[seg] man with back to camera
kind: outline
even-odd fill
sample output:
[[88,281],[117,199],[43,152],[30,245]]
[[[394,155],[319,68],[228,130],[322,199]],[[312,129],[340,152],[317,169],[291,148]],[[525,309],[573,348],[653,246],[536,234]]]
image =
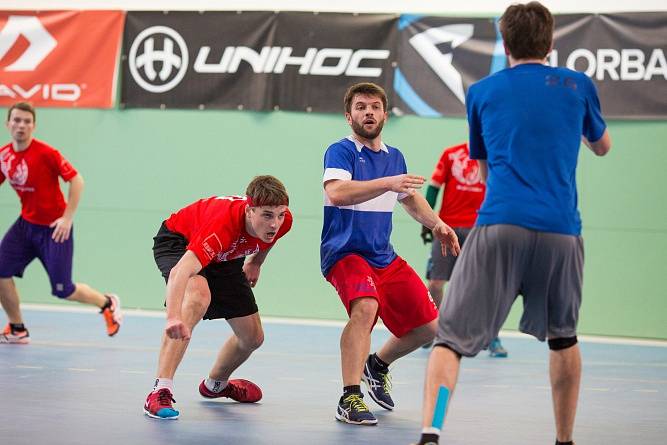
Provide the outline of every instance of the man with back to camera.
[[252,288],[258,282],[261,266],[277,240],[286,234],[292,226],[292,216],[288,208],[289,198],[284,185],[272,175],[254,177],[246,190],[246,196],[224,196],[201,199],[172,214],[161,226],[154,240],[153,252],[156,263],[167,284],[165,302],[167,309],[167,319],[160,352],[157,375],[153,389],[146,398],[144,413],[151,418],[173,420],[179,417],[179,411],[173,408],[173,378],[187,348],[195,325],[202,319],[210,320],[225,318],[234,332],[223,345],[209,374],[200,384],[198,389],[201,396],[209,399],[224,397],[240,402],[251,403],[259,401],[262,396],[261,388],[245,379],[230,379],[231,374],[263,343],[264,335]]
[[[118,332],[122,319],[118,296],[111,294],[103,294],[85,284],[72,282],[73,236],[73,220],[84,186],[83,178],[58,150],[33,137],[36,121],[36,111],[30,103],[20,102],[11,106],[8,111],[6,124],[12,139],[10,143],[0,148],[0,184],[7,180],[19,196],[21,203],[21,215],[9,229],[0,243],[0,302],[8,317],[8,324],[0,335],[0,344],[28,344],[30,340],[29,332],[25,326],[20,308],[20,301],[13,277],[22,277],[26,266],[36,258],[42,263],[49,277],[53,295],[59,298],[91,305],[98,307],[104,319],[108,336],[113,336]],[[69,183],[68,200],[64,199],[59,182],[59,177]]]
[[[366,383],[371,398],[385,409],[392,410],[395,406],[390,394],[391,383],[388,366],[394,361],[432,340],[436,327],[437,309],[421,279],[409,265],[395,253],[389,241],[392,228],[392,211],[398,199],[411,217],[431,229],[442,247],[443,254],[449,251],[456,256],[460,250],[455,232],[435,214],[422,195],[416,192],[426,180],[422,177],[408,174],[405,161],[400,151],[383,143],[380,135],[387,118],[387,99],[383,88],[371,83],[360,83],[349,87],[344,97],[345,116],[353,134],[331,145],[324,155],[324,218],[321,246],[321,268],[324,276],[335,288],[349,315],[349,320],[340,337],[343,392],[334,418],[343,422],[361,425],[376,425],[377,420],[363,401],[360,386],[361,378]],[[372,329],[379,316],[392,335],[377,353],[369,355]]]
[[[487,185],[487,195],[452,278],[445,303],[441,309],[438,332],[428,365],[423,406],[422,435],[417,445],[438,444],[441,421],[432,422],[440,385],[454,391],[462,356],[473,357],[496,336],[519,293],[525,298],[520,330],[548,343],[550,351],[550,373],[557,445],[571,445],[581,376],[581,360],[576,333],[581,298],[583,270],[583,245],[575,179],[575,173],[581,141],[600,157],[611,149],[611,141],[601,114],[599,100],[593,83],[584,73],[546,66],[546,57],[552,48],[554,21],[549,10],[537,2],[508,6],[499,22],[510,67],[485,78],[470,87],[466,102],[469,127],[470,157],[478,160]],[[474,275],[481,268],[485,270],[484,276]]]
[[[444,150],[434,170],[426,192],[426,199],[431,207],[435,208],[437,198],[440,188],[444,188],[439,217],[454,230],[462,247],[477,217],[477,212],[483,200],[486,188],[479,175],[479,165],[477,161],[469,158],[469,150],[467,142]],[[450,278],[458,257],[442,255],[441,250],[438,245],[434,243],[428,260],[426,276],[429,291],[438,307],[442,304],[444,288]],[[497,336],[489,345],[489,353],[490,357],[505,358],[508,354]],[[433,234],[428,227],[422,226],[421,236],[424,244],[432,243]],[[432,343],[426,343],[424,347],[430,347]]]

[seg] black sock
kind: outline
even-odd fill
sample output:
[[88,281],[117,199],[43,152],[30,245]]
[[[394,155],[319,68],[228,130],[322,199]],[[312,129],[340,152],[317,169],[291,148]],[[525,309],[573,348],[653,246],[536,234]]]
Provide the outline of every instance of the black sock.
[[556,439],[556,445],[574,445],[574,442],[572,441],[565,442],[561,442]]
[[389,364],[381,360],[377,355],[377,353],[373,353],[370,358],[370,362],[373,369],[381,371],[388,371],[388,368]]
[[21,332],[26,330],[26,329],[23,323],[16,324],[10,323],[10,329],[14,332]]
[[107,300],[103,307],[101,307],[101,311],[103,311],[106,309],[111,307],[112,306],[112,302],[111,298],[105,295],[106,300]]
[[427,434],[423,433],[421,436],[420,441],[415,445],[424,445],[429,443],[433,443],[438,444],[439,438],[440,437],[436,434]]
[[351,385],[349,386],[345,386],[343,389],[343,398],[346,397],[351,394],[361,394],[361,392],[360,385]]

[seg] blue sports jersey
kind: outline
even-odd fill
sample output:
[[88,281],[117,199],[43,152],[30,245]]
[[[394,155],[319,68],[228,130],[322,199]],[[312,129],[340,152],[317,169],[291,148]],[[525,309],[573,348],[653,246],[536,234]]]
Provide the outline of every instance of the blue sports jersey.
[[556,68],[538,64],[521,64],[498,72],[477,82],[469,88],[466,101],[470,134],[470,158],[488,161],[487,194],[478,214],[477,225],[512,224],[535,230],[574,235],[581,233],[581,221],[577,206],[576,169],[582,134],[593,143],[603,136],[606,126],[601,114],[599,101],[594,84],[585,74],[564,68]]
[[[342,206],[334,206],[324,192],[324,218],[320,249],[322,273],[326,276],[337,261],[346,255],[355,254],[362,256],[374,267],[382,268],[387,266],[397,257],[389,240],[392,229],[392,211],[398,199],[402,199],[407,195],[389,191],[373,199],[356,205]],[[372,151],[350,136],[331,145],[327,150],[324,157],[324,171],[323,182],[335,179],[364,181],[408,173],[404,157],[398,149],[383,144],[379,152]]]

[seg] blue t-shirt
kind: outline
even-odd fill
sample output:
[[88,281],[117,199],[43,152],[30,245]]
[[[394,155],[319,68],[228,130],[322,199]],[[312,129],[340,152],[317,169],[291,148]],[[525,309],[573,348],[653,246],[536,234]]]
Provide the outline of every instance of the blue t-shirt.
[[[335,263],[346,255],[355,254],[362,256],[374,267],[382,268],[387,266],[397,257],[389,240],[392,229],[392,211],[398,199],[402,199],[407,195],[389,191],[373,199],[355,205],[343,206],[334,206],[324,191],[324,220],[321,238],[321,272],[326,276]],[[408,173],[404,157],[398,149],[383,144],[380,152],[374,152],[351,137],[333,143],[324,154],[324,170],[323,183],[333,179],[364,181]]]
[[466,101],[470,136],[470,158],[488,161],[487,193],[478,214],[477,225],[510,224],[540,231],[579,235],[581,231],[581,221],[577,206],[576,169],[582,134],[593,143],[603,136],[606,126],[601,114],[598,96],[594,84],[585,74],[564,68],[556,68],[538,64],[521,64],[492,74],[469,87]]

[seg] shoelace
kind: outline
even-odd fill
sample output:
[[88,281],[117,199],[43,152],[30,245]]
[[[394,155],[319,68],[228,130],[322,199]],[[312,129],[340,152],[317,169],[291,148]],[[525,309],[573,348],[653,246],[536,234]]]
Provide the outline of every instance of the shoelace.
[[175,399],[173,398],[171,394],[167,389],[162,389],[164,390],[159,390],[157,394],[158,396],[158,402],[159,406],[171,406],[171,402],[176,403]]
[[[371,375],[369,376],[370,386],[375,389],[381,385],[385,393],[391,392],[392,387],[391,376],[388,369],[386,372],[375,370],[376,371],[371,371]],[[379,379],[374,378],[372,372],[379,376]]]
[[391,376],[388,370],[386,373],[379,372],[380,375],[382,379],[383,390],[387,393],[391,392],[392,386]]
[[364,403],[360,395],[356,394],[352,394],[344,399],[344,402],[349,403],[351,408],[359,412],[364,412],[369,411],[368,407]]

